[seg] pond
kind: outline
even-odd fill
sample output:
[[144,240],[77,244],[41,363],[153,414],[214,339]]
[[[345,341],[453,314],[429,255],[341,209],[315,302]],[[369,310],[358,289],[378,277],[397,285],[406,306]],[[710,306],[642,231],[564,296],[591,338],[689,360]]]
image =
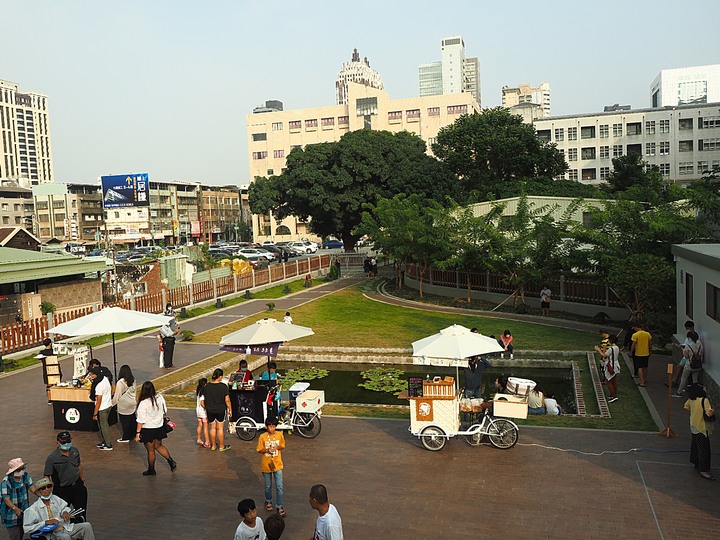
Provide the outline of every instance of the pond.
[[[357,386],[364,381],[359,372],[376,367],[385,367],[398,369],[404,372],[403,379],[414,377],[455,376],[455,368],[409,365],[366,365],[334,363],[330,364],[315,364],[317,368],[328,370],[329,374],[326,377],[309,381],[312,389],[324,390],[326,402],[339,403],[357,403],[402,405],[408,403],[399,399],[391,393],[373,391]],[[502,375],[519,377],[535,381],[546,394],[551,392],[555,394],[555,398],[566,413],[576,413],[576,407],[572,372],[570,368],[553,368],[499,367],[486,369],[483,376],[484,388],[483,397],[489,400],[496,377]],[[302,362],[300,363],[283,363],[279,371],[281,375],[290,368],[309,368],[310,364]],[[460,386],[464,381],[464,377],[460,369]]]

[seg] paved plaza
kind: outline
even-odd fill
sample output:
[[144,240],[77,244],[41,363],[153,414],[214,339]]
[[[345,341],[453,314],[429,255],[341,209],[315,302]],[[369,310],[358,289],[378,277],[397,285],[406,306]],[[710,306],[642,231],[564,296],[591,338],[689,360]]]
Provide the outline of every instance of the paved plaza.
[[[706,539],[719,537],[720,525],[720,482],[703,481],[688,462],[690,442],[688,420],[682,409],[683,400],[672,401],[672,426],[679,436],[673,440],[647,433],[521,427],[518,446],[505,452],[488,446],[471,447],[460,438],[452,439],[441,452],[427,452],[409,432],[407,421],[323,417],[323,432],[313,441],[288,434],[284,460],[286,527],[283,539],[306,540],[312,537],[316,515],[307,502],[310,485],[324,482],[343,519],[345,538],[409,540],[472,538],[561,538]],[[81,451],[89,495],[88,516],[100,540],[160,538],[191,539],[231,538],[240,519],[235,507],[241,498],[254,497],[263,518],[263,489],[255,441],[243,442],[230,435],[231,450],[222,454],[196,446],[194,410],[172,410],[171,417],[179,424],[166,442],[179,468],[173,475],[159,457],[157,477],[142,477],[146,454],[142,445],[116,443],[114,452],[97,452],[95,433],[74,432],[74,443]],[[2,462],[21,456],[34,479],[40,478],[45,457],[56,447],[51,408],[47,406],[39,367],[0,375],[0,433],[4,450]],[[138,336],[117,343],[118,366],[128,362],[139,381],[167,373],[157,368],[157,347],[155,339]],[[182,323],[183,327],[199,332],[265,310],[264,301],[254,300]],[[356,282],[360,278],[346,278],[274,301],[279,313]],[[651,363],[647,399],[665,418],[664,362]],[[181,343],[176,346],[175,366],[182,367],[217,353],[217,345]],[[101,347],[93,354],[106,365],[112,365],[111,347]],[[718,466],[718,438],[713,435],[714,461]],[[62,361],[64,372],[71,372],[70,360]],[[119,436],[117,425],[111,427],[114,438]],[[567,321],[542,321],[565,326]]]

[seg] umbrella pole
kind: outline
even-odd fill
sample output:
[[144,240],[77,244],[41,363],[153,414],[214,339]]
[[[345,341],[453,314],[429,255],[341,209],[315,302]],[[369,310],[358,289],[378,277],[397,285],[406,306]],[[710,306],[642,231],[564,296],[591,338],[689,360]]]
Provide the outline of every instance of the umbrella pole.
[[115,383],[116,382],[117,384],[117,368],[116,355],[115,338],[115,334],[113,331],[112,336],[113,357],[113,358]]

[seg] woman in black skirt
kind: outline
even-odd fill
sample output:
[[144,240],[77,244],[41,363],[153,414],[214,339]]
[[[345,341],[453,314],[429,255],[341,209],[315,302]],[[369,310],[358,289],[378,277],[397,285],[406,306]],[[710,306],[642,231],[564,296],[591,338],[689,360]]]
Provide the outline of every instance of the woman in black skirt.
[[709,437],[712,430],[712,422],[706,422],[704,418],[704,414],[714,417],[714,412],[709,401],[706,396],[705,388],[699,384],[691,384],[688,388],[688,394],[689,398],[683,407],[690,412],[690,425],[692,434],[690,454],[690,460],[698,470],[702,478],[709,480],[715,480],[710,471],[711,469],[711,451]]
[[161,441],[167,437],[164,423],[167,407],[163,396],[156,393],[155,387],[151,381],[145,381],[142,386],[138,400],[136,441],[143,443],[147,451],[148,459],[148,469],[142,473],[147,476],[156,474],[155,468],[156,452],[166,459],[172,473],[177,468],[177,464],[171,457],[169,451]]

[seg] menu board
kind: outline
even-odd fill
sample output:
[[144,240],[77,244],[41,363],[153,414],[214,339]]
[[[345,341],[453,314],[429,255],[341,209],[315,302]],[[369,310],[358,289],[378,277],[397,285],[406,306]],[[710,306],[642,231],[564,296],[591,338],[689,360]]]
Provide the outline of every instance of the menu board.
[[408,377],[408,397],[412,398],[415,397],[423,397],[423,377]]

